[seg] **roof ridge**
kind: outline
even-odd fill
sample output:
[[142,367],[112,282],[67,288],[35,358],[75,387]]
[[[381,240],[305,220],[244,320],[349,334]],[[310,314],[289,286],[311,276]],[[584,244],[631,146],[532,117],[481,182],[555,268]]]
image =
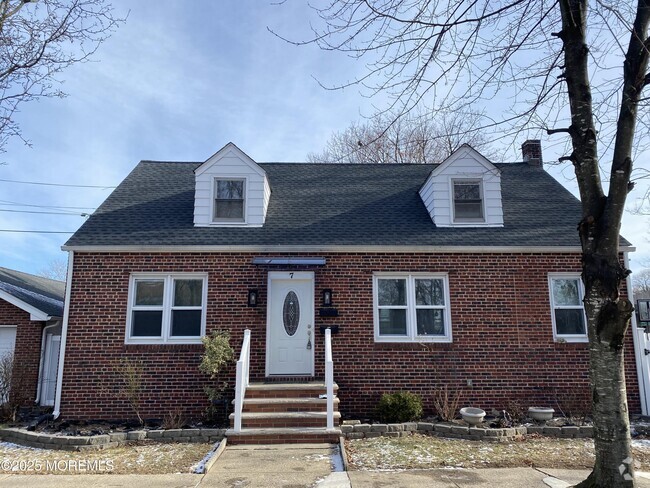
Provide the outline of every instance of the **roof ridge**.
[[57,284],[65,284],[65,281],[59,280],[54,279],[22,271],[4,267],[0,266],[0,272],[5,271],[3,272],[14,273],[26,276],[40,280],[45,280]]
[[149,160],[146,159],[138,161],[141,163],[152,163],[173,164],[203,164],[203,163],[196,161],[171,161],[153,160]]

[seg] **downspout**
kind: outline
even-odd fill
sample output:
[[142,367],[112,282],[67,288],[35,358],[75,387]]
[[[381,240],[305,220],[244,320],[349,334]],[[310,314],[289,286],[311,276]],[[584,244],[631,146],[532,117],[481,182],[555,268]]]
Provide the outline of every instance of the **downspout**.
[[36,405],[40,402],[41,388],[42,384],[44,368],[44,358],[46,337],[46,333],[48,329],[58,326],[60,323],[60,321],[56,321],[51,324],[44,327],[42,333],[42,340],[40,352],[40,357],[38,379],[36,396],[35,401]]
[[66,349],[70,302],[73,273],[74,251],[69,251],[68,266],[66,278],[66,287],[64,307],[63,321],[60,350],[59,363],[57,374],[56,392],[53,416],[54,420],[58,418],[60,414],[61,395],[63,376],[65,355]]
[[[648,411],[646,385],[648,370],[645,363],[645,359],[644,344],[639,343],[639,333],[637,328],[636,313],[633,313],[631,319],[631,325],[635,355],[639,389],[641,407],[643,416],[648,416]],[[634,306],[634,299],[631,275],[628,275],[626,279],[627,295],[628,299]],[[629,263],[628,252],[623,252],[625,269],[629,269]]]

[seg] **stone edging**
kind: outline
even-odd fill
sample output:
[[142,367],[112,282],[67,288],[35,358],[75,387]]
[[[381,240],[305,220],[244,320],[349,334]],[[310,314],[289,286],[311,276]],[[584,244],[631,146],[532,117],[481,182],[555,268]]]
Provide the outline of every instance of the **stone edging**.
[[411,434],[415,432],[434,436],[472,440],[481,440],[491,442],[510,441],[527,434],[538,434],[550,437],[567,438],[591,438],[593,434],[593,426],[572,426],[554,427],[541,425],[537,426],[526,426],[507,428],[494,428],[472,427],[443,423],[410,422],[412,423],[382,424],[343,424],[341,428],[343,436],[347,439],[356,439],[371,438],[383,436],[390,437],[398,437]]
[[115,447],[137,441],[148,440],[155,440],[159,442],[217,442],[225,437],[225,429],[200,428],[190,429],[146,430],[139,430],[127,432],[117,432],[106,434],[90,436],[67,436],[52,434],[37,433],[18,428],[5,428],[0,430],[0,438],[4,441],[32,447],[50,449],[73,451],[78,451],[104,449]]

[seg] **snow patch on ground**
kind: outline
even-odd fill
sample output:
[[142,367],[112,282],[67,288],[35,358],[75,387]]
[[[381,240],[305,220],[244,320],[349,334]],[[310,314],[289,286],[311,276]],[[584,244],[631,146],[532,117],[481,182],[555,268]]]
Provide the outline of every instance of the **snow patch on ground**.
[[340,448],[337,446],[332,449],[330,457],[330,461],[331,467],[333,472],[344,472],[345,470],[341,452]]
[[5,449],[22,451],[20,450],[35,451],[39,451],[44,449],[25,446],[24,446],[9,442],[0,442],[0,448]]

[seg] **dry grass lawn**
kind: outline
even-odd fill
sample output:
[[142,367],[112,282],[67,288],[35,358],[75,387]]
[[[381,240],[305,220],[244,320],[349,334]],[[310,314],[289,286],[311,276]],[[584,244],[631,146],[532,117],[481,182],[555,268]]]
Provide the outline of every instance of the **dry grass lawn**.
[[[593,467],[594,456],[593,443],[590,439],[559,439],[529,436],[524,440],[505,443],[490,443],[475,441],[448,439],[416,434],[408,436],[395,438],[382,437],[370,439],[345,441],[351,468],[361,470],[419,469],[447,467],[480,468],[535,467],[544,468],[564,468],[573,469]],[[633,449],[635,464],[642,470],[650,470],[650,443],[633,441]]]
[[[149,441],[143,441],[138,444],[103,450],[76,452],[30,448],[4,442],[0,443],[0,474],[11,472],[17,474],[162,474],[186,473],[205,456],[212,447],[210,443],[157,443]],[[76,466],[84,466],[83,470]]]

